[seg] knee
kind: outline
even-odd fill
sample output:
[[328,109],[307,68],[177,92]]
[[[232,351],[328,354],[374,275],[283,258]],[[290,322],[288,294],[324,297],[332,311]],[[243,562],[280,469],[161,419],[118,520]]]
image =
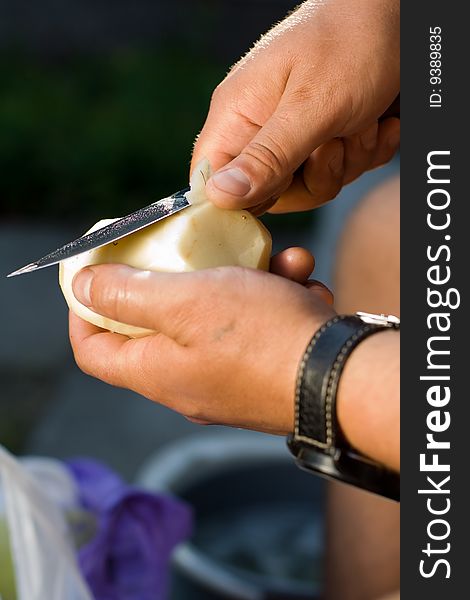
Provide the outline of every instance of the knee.
[[365,197],[347,221],[338,248],[335,273],[335,293],[337,310],[341,312],[352,312],[358,310],[398,314],[400,294],[399,290],[400,262],[399,235],[399,178],[393,178],[378,187]]

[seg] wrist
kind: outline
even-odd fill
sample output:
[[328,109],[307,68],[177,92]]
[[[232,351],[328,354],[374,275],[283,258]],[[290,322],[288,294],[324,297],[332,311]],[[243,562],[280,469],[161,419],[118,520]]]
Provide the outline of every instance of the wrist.
[[400,335],[397,331],[385,330],[366,339],[354,349],[346,364],[339,384],[336,407],[338,422],[345,437],[349,444],[361,453],[395,470],[399,471],[399,353]]
[[[334,317],[336,313],[329,305],[325,305],[326,311],[318,318],[318,315],[307,321],[301,331],[299,331],[291,348],[287,344],[283,351],[284,355],[290,357],[278,370],[279,389],[282,389],[282,399],[280,403],[282,410],[281,426],[276,429],[277,434],[287,436],[293,432],[295,425],[295,409],[299,370],[299,366],[305,353],[305,351],[312,337],[312,332],[319,332],[323,325],[328,321]],[[283,371],[287,368],[287,374]]]
[[[313,336],[304,354],[298,371],[295,406],[295,424],[293,433],[288,438],[287,443],[299,467],[367,490],[395,500],[399,500],[399,475],[393,472],[398,462],[398,433],[394,426],[399,420],[390,422],[390,416],[395,416],[398,395],[394,395],[397,361],[397,336],[391,338],[381,334],[399,329],[399,319],[393,316],[358,313],[354,315],[339,315],[327,321]],[[379,344],[366,344],[367,339],[379,337]],[[342,402],[341,417],[338,410],[340,385]],[[382,441],[382,452],[377,450],[378,440]],[[343,380],[346,365],[348,369],[348,376]],[[366,349],[361,352],[356,349],[362,346]],[[390,410],[383,411],[385,404]],[[354,353],[354,362],[349,363]],[[375,399],[381,393],[380,400]]]

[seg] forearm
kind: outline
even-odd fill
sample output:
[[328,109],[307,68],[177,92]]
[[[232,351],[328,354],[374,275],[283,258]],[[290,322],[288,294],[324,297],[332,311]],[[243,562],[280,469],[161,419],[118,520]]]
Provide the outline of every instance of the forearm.
[[361,453],[395,470],[399,470],[400,463],[399,442],[400,420],[399,391],[399,355],[400,333],[392,331],[386,331],[371,336],[358,345],[347,361],[340,382],[337,400],[337,413],[340,426],[349,443]]

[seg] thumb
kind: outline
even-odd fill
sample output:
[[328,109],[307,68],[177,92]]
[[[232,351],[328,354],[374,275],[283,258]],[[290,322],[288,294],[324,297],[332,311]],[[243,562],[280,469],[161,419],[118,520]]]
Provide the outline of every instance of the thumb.
[[328,138],[328,125],[317,118],[312,109],[306,110],[305,99],[301,102],[288,97],[282,100],[275,112],[245,147],[238,156],[215,173],[209,180],[206,187],[208,197],[215,204],[224,208],[248,208],[279,197],[291,184],[294,173],[313,151],[318,146]]

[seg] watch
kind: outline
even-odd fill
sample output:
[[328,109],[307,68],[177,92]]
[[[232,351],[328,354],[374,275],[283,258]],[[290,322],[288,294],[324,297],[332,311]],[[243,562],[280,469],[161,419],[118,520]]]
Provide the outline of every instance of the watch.
[[342,433],[336,414],[336,397],[341,374],[348,358],[356,346],[369,336],[386,329],[399,329],[400,321],[397,317],[359,312],[354,315],[338,315],[328,321],[315,333],[304,354],[298,370],[295,399],[295,422],[294,431],[287,439],[287,444],[299,467],[308,471],[341,481],[398,501],[400,496],[400,478],[399,474],[362,455],[349,444]]

